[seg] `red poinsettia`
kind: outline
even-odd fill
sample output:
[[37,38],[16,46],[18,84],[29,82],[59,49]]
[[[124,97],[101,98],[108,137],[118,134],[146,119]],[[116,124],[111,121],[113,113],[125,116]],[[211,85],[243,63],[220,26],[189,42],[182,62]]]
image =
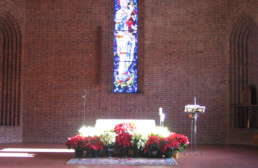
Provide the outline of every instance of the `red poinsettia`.
[[174,139],[173,139],[170,137],[164,137],[160,139],[160,150],[163,154],[164,153],[168,150],[173,150],[173,151],[178,149],[179,147],[179,142]]
[[168,145],[167,147],[168,141],[167,143],[167,138],[163,137],[161,138],[160,139],[160,150],[163,154],[164,153],[166,152]]
[[117,133],[116,140],[117,145],[124,148],[128,148],[131,144],[131,141],[132,135],[136,127],[135,127],[134,123],[132,123],[128,122],[130,123],[125,123],[117,124],[114,129],[114,133],[115,132]]
[[75,135],[77,136],[71,137],[69,138],[65,144],[69,149],[71,148],[75,149],[76,148],[83,148],[84,142],[83,144],[84,139],[85,138],[79,135]]
[[130,123],[122,123],[115,126],[114,131],[115,132],[119,133],[117,134],[121,133],[126,132],[130,134],[132,134],[133,131],[134,133],[135,128],[136,128],[134,123],[128,122]]
[[85,149],[87,148],[91,150],[103,150],[103,145],[100,141],[99,137],[98,136],[90,137],[92,136],[87,137],[79,136],[81,135],[77,135],[73,137],[70,137],[65,144],[69,149],[71,148],[75,149],[82,148],[80,149]]
[[123,123],[116,125],[114,129],[114,133],[115,132],[117,133],[116,140],[117,145],[124,148],[128,148],[130,146],[131,140],[132,135],[136,127],[135,126],[133,123]]
[[171,133],[168,137],[168,139],[167,137],[169,143],[175,145],[173,146],[176,150],[181,151],[186,148],[186,147],[189,143],[188,138],[182,134]]
[[100,138],[97,136],[93,136],[95,137],[87,136],[89,137],[85,137],[84,142],[83,148],[86,148],[90,150],[94,150],[96,151],[101,150],[102,152],[103,148],[103,143],[101,143]]
[[178,141],[180,145],[188,145],[189,143],[188,138],[182,134],[177,134],[177,141]]
[[116,137],[116,141],[117,145],[123,147],[123,148],[127,148],[130,147],[131,141],[131,139],[132,135],[128,133],[124,132],[120,132],[122,133],[118,133],[118,135]]
[[185,148],[186,150],[186,148],[189,143],[188,138],[182,134],[177,134],[176,140],[178,141],[179,145],[179,151],[183,151]]
[[144,153],[147,153],[148,150],[158,149],[159,148],[160,138],[159,137],[155,135],[152,135],[148,137],[148,140],[145,146]]

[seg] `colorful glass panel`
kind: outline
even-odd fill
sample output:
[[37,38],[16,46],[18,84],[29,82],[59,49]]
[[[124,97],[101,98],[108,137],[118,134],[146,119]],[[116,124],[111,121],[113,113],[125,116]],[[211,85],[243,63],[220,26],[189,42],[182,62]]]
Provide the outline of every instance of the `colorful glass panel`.
[[138,56],[138,4],[137,0],[115,0],[114,32],[114,69],[113,92],[118,93],[136,93],[138,90],[138,86],[137,82],[138,76],[137,64]]

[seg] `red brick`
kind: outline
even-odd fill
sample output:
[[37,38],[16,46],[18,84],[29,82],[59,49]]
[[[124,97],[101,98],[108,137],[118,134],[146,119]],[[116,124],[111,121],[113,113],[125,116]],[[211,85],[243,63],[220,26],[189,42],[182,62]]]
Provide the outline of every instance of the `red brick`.
[[[191,121],[183,111],[185,105],[194,103],[192,98],[196,95],[198,104],[207,106],[206,113],[200,115],[198,122],[198,143],[241,143],[241,140],[231,140],[237,136],[244,139],[246,144],[252,141],[252,131],[240,131],[230,127],[229,80],[230,36],[236,19],[243,12],[250,16],[257,25],[258,12],[257,7],[257,1],[248,1],[245,8],[241,0],[227,1],[201,0],[197,1],[193,0],[139,0],[139,88],[140,94],[112,94],[113,68],[113,19],[114,15],[113,0],[96,1],[92,0],[58,0],[54,1],[22,0],[11,2],[7,0],[1,0],[1,4],[10,3],[2,7],[0,11],[10,11],[19,21],[23,36],[22,65],[22,140],[26,142],[65,142],[66,138],[74,135],[83,123],[83,96],[85,87],[87,91],[86,114],[86,123],[93,126],[97,118],[112,118],[155,119],[159,123],[158,108],[163,107],[166,118],[165,124],[171,131],[184,134],[190,137],[190,125]],[[257,40],[257,26],[250,38],[250,80],[257,87]]]

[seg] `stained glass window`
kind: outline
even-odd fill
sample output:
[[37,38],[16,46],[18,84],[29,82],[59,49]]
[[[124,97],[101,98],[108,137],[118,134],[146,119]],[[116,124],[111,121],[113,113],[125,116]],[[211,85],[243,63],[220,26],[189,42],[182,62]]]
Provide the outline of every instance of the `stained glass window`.
[[138,90],[138,83],[137,85],[138,73],[137,63],[138,57],[138,4],[137,0],[115,0],[115,5],[114,28],[114,69],[113,92],[118,93],[136,93]]

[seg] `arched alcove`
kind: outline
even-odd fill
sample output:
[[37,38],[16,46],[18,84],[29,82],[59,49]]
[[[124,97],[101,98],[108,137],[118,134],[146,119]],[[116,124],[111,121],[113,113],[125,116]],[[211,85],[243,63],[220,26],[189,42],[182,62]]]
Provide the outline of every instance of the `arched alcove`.
[[19,26],[14,17],[10,13],[6,12],[6,13],[0,15],[0,43],[1,47],[0,58],[0,76],[1,80],[0,89],[0,126],[20,126],[20,100],[21,78],[21,34]]
[[249,46],[253,44],[250,40],[255,31],[254,27],[254,23],[253,19],[243,12],[236,20],[233,25],[231,34],[230,39],[230,71],[229,69],[230,75],[230,102],[231,122],[232,120],[231,126],[238,128],[258,128],[256,116],[252,117],[256,110],[257,110],[257,106],[252,102],[251,97],[253,85],[250,81],[252,72],[250,65],[250,59],[252,56],[249,51],[250,47]]

